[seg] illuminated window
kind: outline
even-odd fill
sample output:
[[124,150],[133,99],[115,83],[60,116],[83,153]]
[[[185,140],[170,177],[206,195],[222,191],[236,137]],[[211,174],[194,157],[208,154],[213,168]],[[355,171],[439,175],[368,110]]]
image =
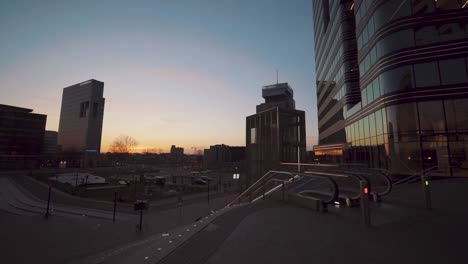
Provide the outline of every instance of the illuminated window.
[[256,128],[251,128],[250,131],[250,143],[252,144],[256,144]]

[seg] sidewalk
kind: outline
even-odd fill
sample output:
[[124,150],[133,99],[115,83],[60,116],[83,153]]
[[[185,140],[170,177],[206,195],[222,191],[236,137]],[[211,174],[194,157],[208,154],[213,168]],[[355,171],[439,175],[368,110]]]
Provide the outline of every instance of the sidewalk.
[[[113,225],[111,221],[91,218],[75,218],[51,217],[47,219],[41,216],[19,216],[0,212],[0,234],[2,234],[0,242],[0,259],[2,263],[34,263],[38,261],[42,263],[61,264],[74,260],[80,260],[88,256],[105,252],[110,249],[124,245],[129,245],[146,239],[151,236],[165,232],[194,222],[199,218],[208,214],[208,204],[206,200],[201,202],[184,205],[181,211],[178,207],[167,210],[154,212],[150,210],[144,213],[143,224],[143,232],[138,231],[138,217],[131,221],[118,221]],[[212,200],[210,204],[213,210],[221,209],[225,204],[226,200],[233,199],[233,197],[221,197]]]
[[219,231],[207,230],[198,233],[160,262],[165,264],[188,263],[230,264],[239,263],[387,263],[468,263],[468,254],[466,250],[466,236],[468,232],[468,196],[465,192],[468,188],[468,179],[451,179],[453,180],[431,182],[434,205],[433,211],[425,210],[421,198],[420,183],[399,187],[378,206],[373,206],[372,211],[373,215],[371,228],[365,228],[361,223],[360,208],[331,208],[330,213],[320,213],[279,202],[267,201],[254,204],[255,210],[233,210],[213,221]]

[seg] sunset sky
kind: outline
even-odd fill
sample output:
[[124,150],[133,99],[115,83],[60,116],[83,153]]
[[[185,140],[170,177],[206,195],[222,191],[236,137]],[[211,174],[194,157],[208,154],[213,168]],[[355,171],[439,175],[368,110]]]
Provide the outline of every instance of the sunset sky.
[[168,150],[172,144],[184,147],[189,154],[193,147],[204,148],[214,144],[245,145],[245,117],[255,113],[255,106],[263,101],[260,87],[277,82],[275,69],[279,69],[279,82],[289,82],[294,90],[297,108],[306,111],[307,144],[309,149],[317,142],[317,129],[311,0],[284,1],[280,0],[217,0],[79,1],[1,1],[0,10],[0,103],[35,109],[36,113],[47,114],[47,130],[58,130],[62,88],[90,79],[96,79],[105,83],[104,94],[106,101],[103,130],[102,149],[106,150],[113,139],[121,134],[133,136],[139,143],[138,149],[153,148]]

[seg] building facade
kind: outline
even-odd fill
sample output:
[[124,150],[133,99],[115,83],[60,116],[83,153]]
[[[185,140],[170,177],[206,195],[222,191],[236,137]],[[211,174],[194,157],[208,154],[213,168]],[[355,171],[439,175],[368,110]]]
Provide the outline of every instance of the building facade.
[[231,170],[236,167],[240,168],[245,160],[245,147],[230,146],[222,144],[218,145],[210,146],[210,148],[204,150],[203,158],[204,166],[205,168],[210,169]]
[[63,92],[59,126],[58,137],[58,143],[62,157],[69,159],[73,159],[73,163],[80,163],[80,166],[92,166],[95,162],[95,158],[100,152],[105,99],[103,97],[104,83],[93,79],[81,83],[64,88]]
[[450,0],[378,0],[334,1],[313,1],[319,122],[319,145],[314,148],[316,157],[323,162],[338,162],[364,164],[370,167],[386,169],[393,175],[410,175],[433,169],[432,175],[449,176],[468,176],[468,23],[468,7],[466,1]]
[[50,131],[46,130],[44,134],[44,140],[42,150],[42,155],[46,157],[55,157],[57,153],[57,142],[58,132],[54,131]]
[[293,91],[287,82],[262,87],[262,95],[266,102],[256,106],[256,114],[246,117],[246,158],[247,174],[245,179],[241,179],[244,185],[248,186],[253,183],[271,169],[278,168],[281,163],[294,163],[306,161],[305,111],[296,110],[293,95]]
[[30,169],[38,167],[43,144],[44,134],[47,116],[45,115],[33,113],[33,110],[19,107],[4,105],[0,105],[0,170],[23,169]]
[[172,145],[170,151],[170,153],[174,155],[183,156],[184,154],[184,148],[180,147],[176,147],[175,145]]

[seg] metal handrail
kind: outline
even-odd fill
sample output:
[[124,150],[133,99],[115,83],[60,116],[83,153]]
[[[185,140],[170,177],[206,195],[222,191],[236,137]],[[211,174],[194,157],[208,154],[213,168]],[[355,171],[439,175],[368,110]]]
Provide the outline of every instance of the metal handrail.
[[272,174],[275,173],[279,173],[286,174],[291,176],[290,178],[295,177],[289,172],[285,172],[270,170],[261,177],[254,183],[248,187],[245,191],[235,198],[235,199],[225,206],[225,207],[229,207],[233,204],[237,202],[241,199],[245,197],[247,193],[249,193],[258,183],[263,181],[268,177],[272,177],[271,173]]
[[[291,184],[295,182],[295,179],[302,177],[311,177],[323,179],[327,180],[333,188],[330,199],[323,202],[326,203],[332,203],[337,199],[339,191],[338,190],[338,186],[334,180],[331,177],[323,175],[312,175],[304,173],[291,172],[285,171],[277,171],[271,170],[265,174],[258,180],[248,188],[241,194],[228,204],[224,207],[229,207],[237,202],[242,198],[249,197],[251,202],[256,201],[264,196],[268,195],[279,189],[283,184]],[[271,181],[277,181],[282,183],[268,190],[264,190],[264,193],[258,197],[252,198],[252,194],[256,193],[258,191]],[[288,180],[278,179],[271,179],[276,174],[281,174],[290,176]]]
[[406,183],[410,183],[415,182],[420,179],[421,174],[422,175],[426,175],[429,172],[439,167],[437,165],[421,171],[413,174],[398,181],[394,183],[393,184],[393,185],[397,185]]
[[[355,179],[359,185],[359,181],[364,181],[367,186],[372,190],[371,185],[368,179],[359,174],[355,173],[350,173],[350,171],[334,170],[330,171],[320,170],[309,170],[309,173],[319,173],[322,175],[327,175],[334,178],[338,177],[342,177],[349,178],[347,177],[355,178]],[[355,195],[351,197],[346,197],[349,198],[354,199],[358,199],[361,197],[362,193],[360,190],[360,186],[358,188]],[[340,193],[339,196],[341,197],[345,197]]]

